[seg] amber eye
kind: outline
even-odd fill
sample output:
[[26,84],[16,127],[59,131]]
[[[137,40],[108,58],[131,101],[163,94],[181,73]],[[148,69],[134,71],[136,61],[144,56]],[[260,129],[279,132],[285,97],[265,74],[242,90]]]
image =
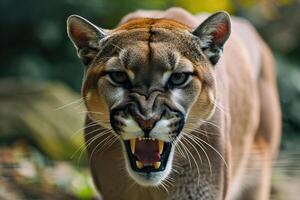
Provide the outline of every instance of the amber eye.
[[186,73],[173,73],[170,78],[169,80],[169,84],[172,86],[180,86],[184,85],[190,76],[190,74]]
[[122,85],[127,83],[128,82],[128,78],[126,73],[124,72],[116,71],[114,72],[109,72],[108,74],[111,80],[115,83],[121,85],[122,83]]

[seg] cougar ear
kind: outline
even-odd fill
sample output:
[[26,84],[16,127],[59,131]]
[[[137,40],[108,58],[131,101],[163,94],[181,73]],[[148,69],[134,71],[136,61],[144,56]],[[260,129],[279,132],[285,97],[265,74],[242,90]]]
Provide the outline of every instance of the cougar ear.
[[200,45],[202,50],[207,57],[214,66],[218,61],[221,56],[223,48],[224,45],[228,38],[230,34],[231,28],[231,24],[229,14],[223,11],[215,13],[209,17],[193,31],[193,35],[197,36],[200,40]]
[[93,24],[87,20],[77,15],[72,15],[68,17],[67,22],[67,29],[68,35],[70,39],[73,43],[76,49],[77,49],[77,53],[79,57],[83,62],[86,65],[88,65],[96,55],[99,50],[99,41],[105,37],[106,33],[100,28]]

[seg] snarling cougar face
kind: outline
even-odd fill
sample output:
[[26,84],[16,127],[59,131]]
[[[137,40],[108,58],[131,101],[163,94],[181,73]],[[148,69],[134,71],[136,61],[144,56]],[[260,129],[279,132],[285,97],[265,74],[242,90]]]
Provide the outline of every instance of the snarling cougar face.
[[135,181],[142,185],[157,185],[168,176],[172,169],[172,164],[175,147],[180,140],[182,134],[186,134],[198,125],[211,116],[214,110],[215,91],[214,66],[220,58],[223,46],[230,33],[230,23],[228,15],[222,11],[210,17],[194,30],[174,21],[163,19],[139,19],[133,20],[111,31],[104,31],[79,16],[71,16],[68,20],[68,33],[76,48],[79,56],[86,66],[82,92],[90,119],[108,129],[113,129],[115,134],[119,137],[123,147],[125,162],[128,173]]

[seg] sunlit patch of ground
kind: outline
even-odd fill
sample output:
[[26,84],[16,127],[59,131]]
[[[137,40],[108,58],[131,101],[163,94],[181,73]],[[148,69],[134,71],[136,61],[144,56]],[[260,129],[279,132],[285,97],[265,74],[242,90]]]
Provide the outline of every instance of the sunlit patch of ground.
[[273,185],[272,190],[271,200],[296,200],[300,199],[300,153],[298,153],[297,149],[294,149],[294,151],[288,150],[290,151],[282,151],[279,156],[277,161],[274,162],[272,181]]
[[40,152],[36,149],[22,142],[19,142],[9,147],[0,147],[0,183],[1,187],[0,192],[0,200],[25,200],[29,199],[58,200],[67,200],[94,199],[96,194],[87,168],[75,165],[65,161],[53,161],[47,158]]

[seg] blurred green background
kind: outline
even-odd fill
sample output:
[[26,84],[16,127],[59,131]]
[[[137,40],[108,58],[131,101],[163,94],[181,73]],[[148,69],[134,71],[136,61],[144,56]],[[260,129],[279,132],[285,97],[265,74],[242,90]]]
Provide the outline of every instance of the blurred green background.
[[[225,10],[232,14],[246,18],[254,24],[262,36],[272,49],[276,58],[277,76],[283,114],[283,137],[279,161],[282,155],[289,161],[275,162],[275,169],[290,175],[299,174],[300,136],[300,11],[300,3],[296,0],[170,0],[163,1],[159,0],[72,0],[50,1],[28,0],[24,1],[10,0],[0,0],[0,21],[1,25],[0,38],[1,47],[0,60],[0,155],[0,177],[0,184],[4,185],[4,190],[0,192],[0,199],[52,199],[92,199],[95,194],[86,166],[85,154],[78,150],[82,142],[82,130],[84,114],[84,109],[79,95],[83,73],[83,67],[77,58],[75,50],[67,36],[66,29],[66,20],[69,15],[76,14],[83,16],[101,27],[109,29],[115,27],[123,15],[138,9],[166,9],[173,6],[183,7],[193,13]],[[58,170],[65,178],[59,178]],[[282,172],[277,174],[273,177],[281,177]],[[299,186],[299,181],[294,185]],[[42,187],[36,188],[36,184]]]

